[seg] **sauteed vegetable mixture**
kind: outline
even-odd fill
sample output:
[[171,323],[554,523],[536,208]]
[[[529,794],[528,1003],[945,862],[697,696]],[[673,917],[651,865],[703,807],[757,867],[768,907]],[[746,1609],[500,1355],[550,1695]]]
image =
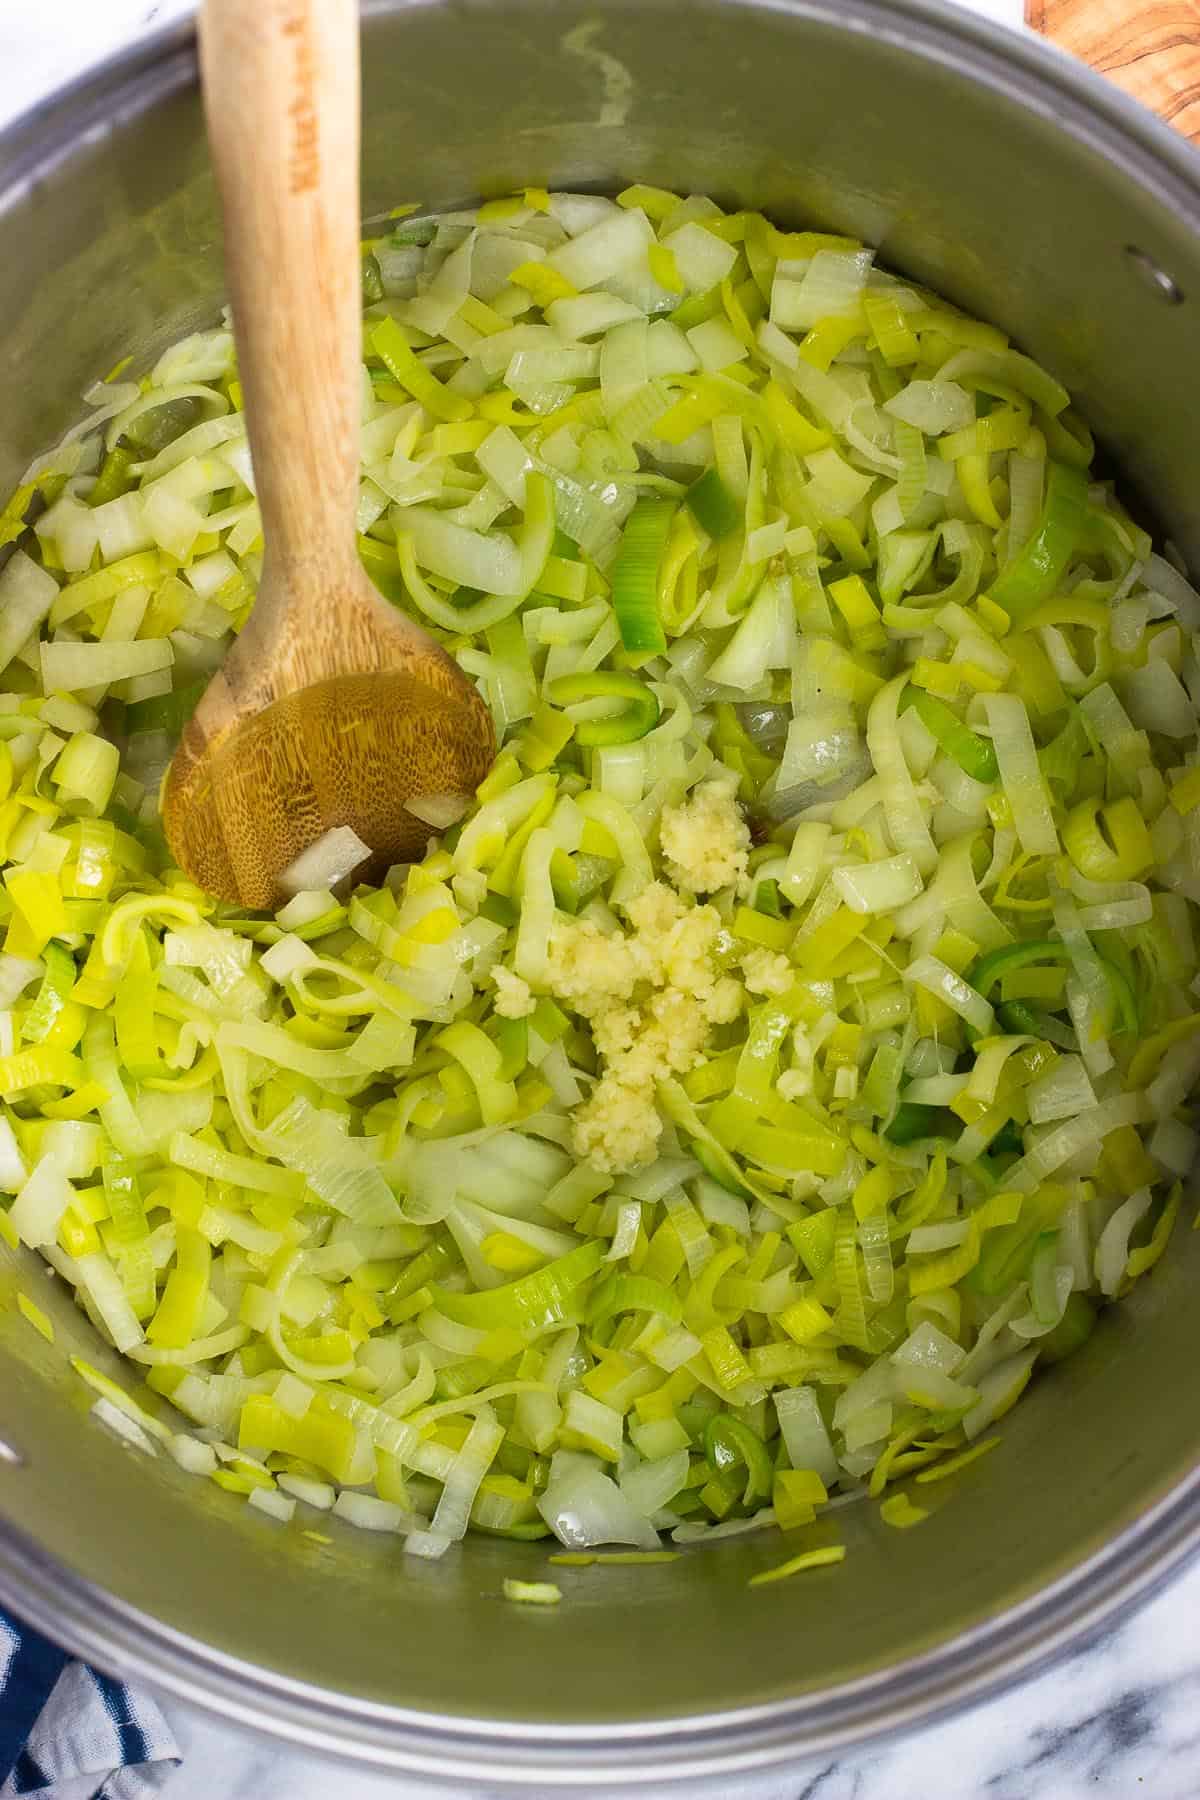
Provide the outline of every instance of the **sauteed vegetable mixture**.
[[[1066,1355],[1167,1246],[1197,1146],[1186,1106],[1200,1069],[1195,910],[1200,901],[1200,598],[1091,468],[1093,443],[1060,384],[994,330],[878,267],[862,245],[642,186],[611,199],[540,191],[433,218],[401,211],[365,246],[360,551],[382,593],[435,631],[490,702],[501,753],[477,796],[421,796],[429,853],[376,888],[353,884],[358,843],[321,845],[278,914],[247,916],[200,893],[172,866],[158,826],[157,787],[182,723],[252,603],[262,546],[231,331],[215,328],[174,344],[141,381],[116,373],[89,393],[90,416],[33,469],[0,518],[0,854],[0,1181],[5,1235],[39,1250],[131,1367],[127,1392],[80,1363],[110,1424],[284,1519],[299,1501],[402,1536],[409,1552],[438,1556],[468,1530],[642,1548],[755,1524],[806,1525],[833,1496],[977,1456],[1040,1362]],[[894,1524],[921,1518],[922,1477],[884,1503]]]

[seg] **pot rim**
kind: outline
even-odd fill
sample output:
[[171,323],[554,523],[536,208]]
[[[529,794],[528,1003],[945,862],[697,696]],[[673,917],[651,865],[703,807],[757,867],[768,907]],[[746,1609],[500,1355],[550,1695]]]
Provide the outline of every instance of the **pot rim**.
[[[1098,1633],[1121,1608],[1143,1603],[1200,1550],[1200,1452],[1196,1463],[1104,1544],[1043,1588],[987,1620],[903,1662],[827,1689],[730,1711],[591,1725],[536,1724],[420,1712],[320,1689],[229,1656],[118,1600],[58,1561],[23,1532],[0,1518],[0,1601],[74,1652],[237,1725],[271,1732],[314,1751],[443,1782],[594,1788],[650,1779],[663,1783],[745,1773],[846,1749],[882,1735],[912,1730],[1015,1685]],[[1200,155],[1180,135],[1083,64],[1035,38],[938,0],[702,0],[714,10],[756,10],[872,34],[1027,106],[1065,135],[1103,155],[1200,237]],[[183,20],[154,32],[63,85],[0,131],[0,221],[72,154],[81,140],[118,132],[124,118],[197,85],[194,25]],[[523,0],[470,0],[475,12],[520,6]],[[396,10],[389,0],[362,0],[365,17]]]

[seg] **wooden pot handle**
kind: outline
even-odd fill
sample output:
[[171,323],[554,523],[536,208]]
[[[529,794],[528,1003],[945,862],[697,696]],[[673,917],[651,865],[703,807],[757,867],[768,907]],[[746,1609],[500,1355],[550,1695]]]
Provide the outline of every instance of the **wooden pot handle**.
[[1165,120],[1200,145],[1200,0],[1026,0],[1026,21],[1034,29],[1112,79]]

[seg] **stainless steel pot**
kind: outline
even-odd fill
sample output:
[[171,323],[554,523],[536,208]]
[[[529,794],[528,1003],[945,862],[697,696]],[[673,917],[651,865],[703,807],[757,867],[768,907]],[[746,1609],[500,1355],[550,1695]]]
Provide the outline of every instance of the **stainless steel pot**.
[[[543,1550],[477,1538],[436,1566],[405,1558],[396,1544],[346,1529],[324,1550],[250,1512],[234,1498],[124,1447],[87,1416],[90,1397],[66,1367],[73,1350],[116,1369],[35,1258],[3,1256],[0,1301],[22,1284],[55,1316],[57,1343],[46,1346],[6,1304],[0,1315],[0,1597],[86,1656],[239,1720],[378,1764],[467,1781],[587,1784],[744,1771],[914,1723],[1019,1676],[1142,1596],[1200,1542],[1200,1410],[1192,1377],[1200,1239],[1183,1228],[1159,1272],[1106,1316],[1084,1353],[1042,1379],[1008,1422],[999,1452],[940,1491],[937,1521],[898,1535],[867,1505],[840,1514],[849,1553],[841,1569],[755,1590],[746,1578],[782,1554],[767,1535],[692,1553],[673,1565],[566,1572],[566,1602],[553,1612],[514,1608],[499,1596],[503,1575],[541,1571]],[[395,0],[366,7],[365,208],[368,214],[408,197],[447,205],[526,182],[611,188],[640,177],[865,235],[892,263],[1008,329],[1069,384],[1112,454],[1177,541],[1199,561],[1200,160],[1166,129],[1082,69],[954,11],[909,0]],[[0,142],[0,486],[78,413],[78,391],[128,351],[138,360],[215,312],[223,281],[189,35],[177,31],[119,59],[30,114]]]

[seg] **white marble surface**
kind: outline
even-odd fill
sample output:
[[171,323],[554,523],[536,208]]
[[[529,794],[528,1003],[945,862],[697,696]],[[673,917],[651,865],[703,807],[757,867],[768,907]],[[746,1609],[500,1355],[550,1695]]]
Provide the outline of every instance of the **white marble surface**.
[[[1039,1678],[938,1726],[854,1755],[816,1763],[754,1784],[755,1800],[1126,1800],[1141,1792],[1158,1800],[1193,1800],[1200,1792],[1200,1567],[1198,1563],[1120,1627]],[[374,1800],[417,1792],[409,1784],[340,1767],[240,1733],[180,1705],[167,1703],[185,1759],[168,1786],[168,1800]],[[191,12],[193,0],[39,0],[36,6],[0,0],[0,124],[52,88],[146,29]],[[977,10],[1014,24],[1020,17],[1020,0],[970,0]],[[725,1800],[736,1800],[738,1783],[724,1787]]]
[[[744,1788],[732,1779],[720,1787],[721,1800],[1136,1800],[1194,1800],[1200,1792],[1200,1636],[1195,1623],[1200,1605],[1200,1562],[1118,1628],[1037,1679],[934,1727],[853,1755],[802,1765]],[[340,1800],[430,1799],[432,1791],[371,1774],[350,1772],[323,1761],[237,1736],[171,1706],[186,1760],[167,1788],[166,1800]]]

